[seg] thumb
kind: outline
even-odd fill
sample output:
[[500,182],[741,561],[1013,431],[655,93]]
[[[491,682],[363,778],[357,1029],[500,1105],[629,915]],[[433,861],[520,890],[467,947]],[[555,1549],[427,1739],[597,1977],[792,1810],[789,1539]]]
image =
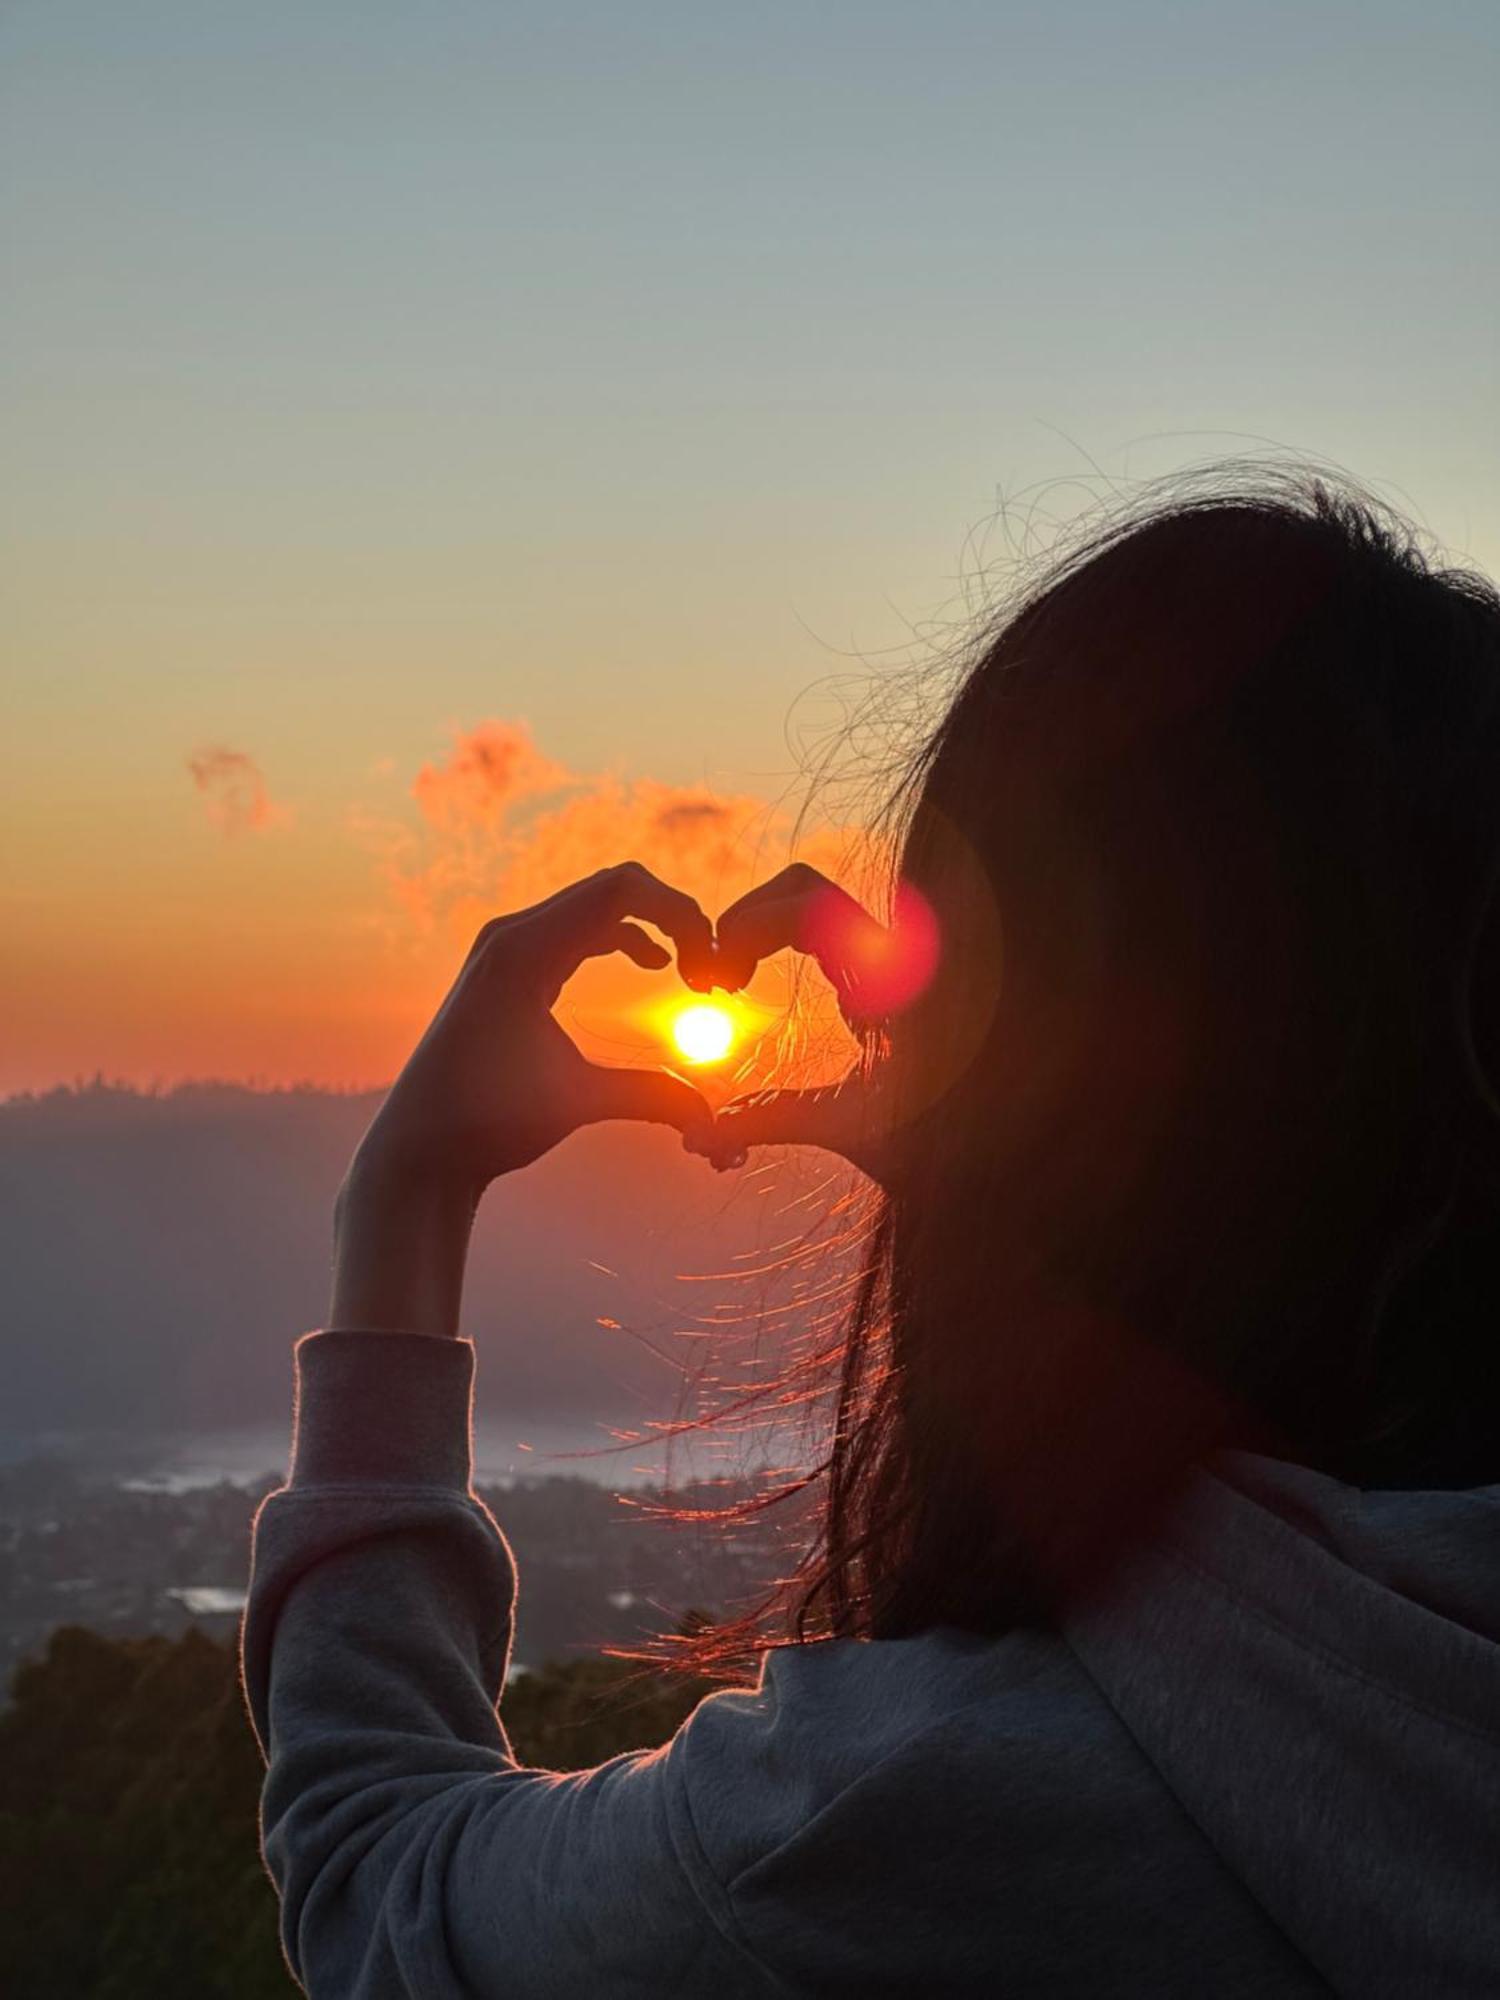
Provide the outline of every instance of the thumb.
[[666,1070],[650,1071],[590,1064],[580,1123],[590,1123],[618,1119],[667,1124],[689,1137],[704,1143],[712,1133],[712,1110],[698,1091],[683,1079]]
[[869,1173],[876,1173],[877,1146],[868,1126],[866,1094],[846,1079],[845,1083],[813,1088],[768,1091],[727,1106],[715,1117],[708,1153],[715,1165],[741,1164],[748,1147],[766,1144],[811,1144],[839,1154]]

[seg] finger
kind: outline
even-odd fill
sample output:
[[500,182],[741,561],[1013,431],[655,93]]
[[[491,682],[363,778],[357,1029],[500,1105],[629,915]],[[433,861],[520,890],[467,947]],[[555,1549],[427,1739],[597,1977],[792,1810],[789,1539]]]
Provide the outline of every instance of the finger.
[[674,941],[683,970],[708,985],[707,970],[712,956],[713,926],[696,899],[666,883],[638,862],[626,862],[610,872],[612,879],[604,891],[606,906],[612,908],[616,921],[633,917],[644,919]]
[[630,918],[644,919],[673,940],[685,982],[703,991],[711,984],[712,925],[695,899],[665,883],[637,862],[627,862],[582,881],[535,910],[531,917],[544,940],[543,951],[549,975],[560,985],[587,956],[628,947],[621,942],[620,928]]
[[720,916],[715,930],[720,983],[744,983],[760,960],[783,948],[810,949],[817,940],[813,912],[822,909],[838,909],[875,925],[846,892],[810,866],[795,863],[733,903]]
[[860,992],[867,969],[883,963],[889,958],[891,933],[866,912],[845,890],[805,864],[795,864],[724,911],[717,925],[717,980],[730,988],[745,985],[760,961],[787,947],[812,955],[834,988],[846,1013],[858,1013]]
[[671,953],[657,941],[636,925],[629,922],[622,922],[601,937],[593,955],[604,955],[616,951],[621,952],[645,969],[659,970],[671,964]]
[[651,1071],[589,1064],[580,1124],[619,1119],[667,1124],[700,1146],[712,1133],[712,1110],[698,1091],[685,1080],[665,1070]]
[[878,1153],[878,1140],[872,1128],[869,1099],[851,1078],[839,1084],[814,1088],[767,1091],[726,1106],[716,1116],[707,1143],[699,1148],[718,1166],[743,1164],[749,1147],[770,1144],[814,1145],[839,1154],[869,1172]]

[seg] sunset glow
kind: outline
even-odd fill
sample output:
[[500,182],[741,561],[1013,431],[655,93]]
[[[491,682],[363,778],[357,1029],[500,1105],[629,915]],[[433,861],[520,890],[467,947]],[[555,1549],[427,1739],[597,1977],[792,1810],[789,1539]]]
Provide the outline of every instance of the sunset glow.
[[[1367,6],[1359,61],[1330,29],[1240,36],[1232,10],[1096,8],[1081,43],[1067,10],[958,9],[962,62],[926,10],[890,8],[853,45],[832,10],[670,9],[570,10],[485,8],[129,7],[0,7],[14,105],[0,190],[13,300],[0,383],[15,509],[4,739],[0,1096],[102,1075],[147,1087],[203,1077],[377,1089],[401,1072],[485,923],[631,858],[717,916],[798,858],[851,889],[889,876],[849,851],[935,730],[969,640],[1092,511],[1220,456],[1313,453],[1419,505],[1432,540],[1500,574],[1500,504],[1492,468],[1496,264],[1466,254],[1491,219],[1493,8]],[[841,1074],[840,997],[857,1018],[898,1013],[930,989],[943,940],[915,903],[881,936],[828,917],[849,980],[830,996],[800,939],[756,974],[722,1057],[691,1057],[673,1034],[682,985],[615,952],[570,979],[561,1013],[592,1061],[685,1065],[706,1096],[785,1056]],[[1219,181],[1180,163],[1243,145],[1257,226],[1226,221]],[[1365,167],[1403,133],[1401,201]],[[1316,117],[1288,113],[1288,52]],[[1468,276],[1450,287],[1427,279],[1451,248]],[[1047,158],[1048,201],[1011,199]]]
[[696,1002],[681,1009],[672,1021],[673,1038],[680,1053],[691,1063],[706,1064],[721,1060],[733,1046],[736,1032],[734,1022],[727,1008],[713,1002]]

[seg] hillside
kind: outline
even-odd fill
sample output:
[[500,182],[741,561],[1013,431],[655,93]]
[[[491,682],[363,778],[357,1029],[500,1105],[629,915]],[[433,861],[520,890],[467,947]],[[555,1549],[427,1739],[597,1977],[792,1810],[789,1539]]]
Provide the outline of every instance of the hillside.
[[[352,1149],[380,1100],[306,1088],[265,1092],[234,1084],[199,1084],[156,1095],[99,1083],[0,1103],[0,1265],[6,1273],[4,1430],[12,1452],[50,1432],[215,1429],[283,1418],[288,1404],[290,1342],[326,1315],[333,1198]],[[701,1360],[701,1341],[673,1342],[673,1330],[717,1318],[749,1325],[765,1302],[784,1306],[791,1277],[705,1276],[755,1271],[825,1212],[826,1157],[759,1162],[741,1176],[718,1176],[663,1129],[615,1124],[578,1133],[537,1165],[489,1190],[476,1227],[465,1306],[465,1329],[481,1346],[480,1412],[640,1422],[677,1413],[682,1360]],[[782,1338],[797,1325],[795,1313],[772,1320]]]

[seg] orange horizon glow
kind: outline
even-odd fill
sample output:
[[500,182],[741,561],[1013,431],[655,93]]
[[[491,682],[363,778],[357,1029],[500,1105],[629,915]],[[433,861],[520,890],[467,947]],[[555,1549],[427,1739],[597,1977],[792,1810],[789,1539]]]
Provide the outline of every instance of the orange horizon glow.
[[[0,1040],[0,1097],[103,1078],[145,1090],[210,1079],[272,1087],[383,1088],[397,1076],[458,973],[478,927],[494,915],[521,910],[600,868],[631,857],[695,898],[711,917],[790,859],[790,817],[764,798],[638,777],[574,772],[535,744],[524,722],[492,718],[453,731],[447,755],[380,761],[342,797],[298,798],[245,749],[218,741],[185,749],[148,794],[128,850],[102,822],[64,825],[33,890],[10,898],[5,1024]],[[850,1048],[817,973],[800,982],[795,1033],[780,1037],[795,983],[789,960],[761,967],[744,994],[713,994],[733,1026],[723,1054],[696,1059],[673,1034],[672,1018],[708,998],[685,990],[674,968],[650,973],[619,954],[587,960],[565,988],[555,1011],[591,1060],[609,1063],[690,1063],[706,1081],[764,1073],[792,1042],[813,1081],[843,1073]],[[851,845],[834,827],[799,843],[800,856],[834,874]]]

